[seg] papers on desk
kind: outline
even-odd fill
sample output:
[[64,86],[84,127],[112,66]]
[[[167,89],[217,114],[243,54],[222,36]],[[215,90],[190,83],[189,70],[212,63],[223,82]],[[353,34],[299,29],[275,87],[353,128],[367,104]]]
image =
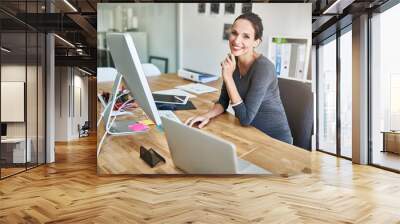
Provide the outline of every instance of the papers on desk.
[[196,96],[185,91],[180,89],[169,89],[165,90],[157,91],[153,92],[153,93],[169,95],[186,96],[188,96],[190,98],[195,98]]
[[189,92],[197,94],[209,93],[210,92],[219,91],[216,88],[210,87],[209,86],[197,83],[193,83],[185,85],[177,86],[174,88],[182,89]]

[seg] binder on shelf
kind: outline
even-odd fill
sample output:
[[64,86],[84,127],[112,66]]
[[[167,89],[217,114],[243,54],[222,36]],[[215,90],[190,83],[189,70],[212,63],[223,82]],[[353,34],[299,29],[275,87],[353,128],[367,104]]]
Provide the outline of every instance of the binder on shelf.
[[189,69],[184,68],[178,70],[178,76],[182,78],[197,82],[204,83],[205,83],[217,80],[219,79],[219,76],[214,75],[200,72]]
[[288,43],[285,43],[280,45],[281,47],[281,56],[280,54],[281,59],[281,63],[280,74],[278,75],[288,77],[290,72],[289,73],[291,62],[292,44]]

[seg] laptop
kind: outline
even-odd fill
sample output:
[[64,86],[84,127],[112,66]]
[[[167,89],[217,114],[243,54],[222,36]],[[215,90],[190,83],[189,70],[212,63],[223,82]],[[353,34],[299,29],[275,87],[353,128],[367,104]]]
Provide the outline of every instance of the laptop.
[[190,127],[184,124],[177,122],[166,117],[162,116],[161,118],[173,162],[178,168],[189,174],[271,174],[270,172],[247,161],[237,158],[235,145],[225,140],[195,128]]

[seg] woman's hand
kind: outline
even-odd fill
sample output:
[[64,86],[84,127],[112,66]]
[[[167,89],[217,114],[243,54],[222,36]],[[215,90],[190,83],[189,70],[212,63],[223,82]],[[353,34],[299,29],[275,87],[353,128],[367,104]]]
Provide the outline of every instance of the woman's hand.
[[208,116],[200,115],[201,116],[191,117],[187,120],[186,120],[185,124],[189,126],[193,126],[195,123],[199,123],[198,126],[198,128],[202,128],[203,127],[209,123],[210,119]]
[[236,61],[234,56],[232,55],[234,54],[229,53],[228,55],[222,63],[221,61],[222,75],[225,81],[226,78],[231,78],[236,67]]

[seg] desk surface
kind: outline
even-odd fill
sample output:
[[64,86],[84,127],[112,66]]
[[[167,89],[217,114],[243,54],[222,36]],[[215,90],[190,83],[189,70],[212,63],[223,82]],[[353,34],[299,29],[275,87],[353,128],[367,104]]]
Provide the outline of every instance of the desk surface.
[[24,139],[26,138],[13,138],[9,137],[11,138],[6,138],[2,139],[4,138],[1,139],[1,143],[16,143],[25,142],[25,140],[30,141],[30,138]]
[[[274,174],[284,176],[288,176],[300,173],[307,173],[311,172],[310,159],[310,153],[305,150],[274,139],[253,127],[247,127],[241,126],[237,118],[228,113],[224,113],[211,121],[203,130],[228,140],[236,145],[238,157],[242,158],[268,170]],[[176,168],[173,163],[169,152],[167,142],[163,133],[153,126],[148,132],[139,135],[113,136],[108,135],[105,139],[97,161],[98,174],[102,175],[113,174],[182,174],[182,171]],[[191,100],[198,110],[175,111],[175,114],[183,121],[190,117],[207,111],[219,97],[219,92],[216,92],[199,95]],[[175,74],[164,74],[159,76],[147,78],[152,91],[170,89],[176,86],[191,83],[191,82],[178,78]],[[166,160],[166,164],[160,164],[153,168],[148,167],[139,157],[139,147],[142,145],[147,148],[155,148]],[[98,83],[98,91],[110,91],[112,83]],[[104,125],[102,121],[98,129],[98,142],[104,134]],[[222,80],[218,80],[207,85],[220,89]],[[143,116],[141,110],[136,110],[136,116]],[[98,102],[98,112],[101,108],[101,104]]]

